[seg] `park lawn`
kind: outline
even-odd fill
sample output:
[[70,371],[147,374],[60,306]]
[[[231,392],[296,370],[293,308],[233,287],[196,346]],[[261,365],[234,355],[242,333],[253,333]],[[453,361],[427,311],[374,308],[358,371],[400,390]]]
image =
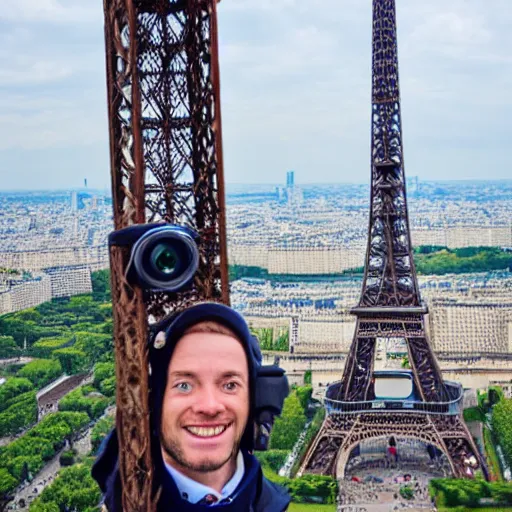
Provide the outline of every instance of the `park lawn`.
[[287,512],[336,512],[336,507],[334,504],[330,505],[316,504],[307,504],[291,503],[289,507]]

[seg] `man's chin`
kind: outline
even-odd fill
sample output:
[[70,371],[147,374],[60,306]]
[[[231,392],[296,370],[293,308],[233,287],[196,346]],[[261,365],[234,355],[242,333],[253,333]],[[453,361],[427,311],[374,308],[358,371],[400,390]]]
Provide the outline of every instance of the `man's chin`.
[[201,459],[191,460],[187,461],[187,466],[189,470],[199,473],[207,473],[216,471],[222,468],[230,461],[231,457],[223,460],[221,459]]

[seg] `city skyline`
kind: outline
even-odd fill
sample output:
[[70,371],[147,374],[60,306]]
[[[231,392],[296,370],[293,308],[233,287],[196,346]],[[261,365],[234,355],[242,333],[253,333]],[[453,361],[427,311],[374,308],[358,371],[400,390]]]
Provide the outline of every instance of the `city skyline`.
[[[275,1],[224,0],[218,5],[225,171],[226,183],[278,183],[287,170],[294,169],[296,183],[367,183],[369,179],[371,57],[371,1],[352,0],[338,1],[279,0]],[[0,190],[80,188],[86,177],[91,188],[110,188],[102,5],[85,0],[6,0],[0,15],[2,50],[0,54],[0,107]],[[416,0],[397,2],[398,34],[406,176],[418,176],[421,180],[458,179],[507,179],[510,175],[507,148],[508,123],[512,113],[512,102],[507,93],[512,82],[511,50],[512,36],[507,33],[512,19],[512,6],[502,0],[496,0],[490,9],[482,0],[457,0],[447,5],[438,0],[427,3]]]

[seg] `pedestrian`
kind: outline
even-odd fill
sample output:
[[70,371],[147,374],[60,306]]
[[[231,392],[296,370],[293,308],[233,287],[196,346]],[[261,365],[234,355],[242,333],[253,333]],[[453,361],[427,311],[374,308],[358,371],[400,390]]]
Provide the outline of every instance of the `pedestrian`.
[[[202,512],[212,505],[221,512],[285,512],[291,500],[285,490],[264,478],[259,462],[253,454],[256,425],[260,416],[268,418],[268,410],[278,412],[288,391],[287,379],[281,374],[281,381],[261,379],[261,354],[256,340],[252,336],[243,317],[229,307],[214,303],[202,303],[189,308],[174,317],[153,338],[149,348],[150,374],[150,406],[151,440],[155,491],[160,490],[157,511]],[[93,477],[97,480],[104,495],[104,507],[110,512],[122,512],[122,491],[118,468],[118,451],[116,430],[103,443],[101,453],[93,468]],[[262,397],[269,399],[274,405],[261,415]],[[271,430],[271,424],[266,424],[263,431]],[[287,388],[284,392],[283,379]]]

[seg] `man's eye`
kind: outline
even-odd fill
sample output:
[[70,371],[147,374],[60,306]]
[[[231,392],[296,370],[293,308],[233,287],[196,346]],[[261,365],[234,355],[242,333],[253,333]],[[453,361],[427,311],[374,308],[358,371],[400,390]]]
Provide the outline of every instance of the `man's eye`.
[[191,386],[190,383],[186,382],[181,382],[175,385],[175,386],[179,391],[186,392],[187,392],[191,390]]
[[225,384],[225,388],[229,391],[236,391],[238,388],[239,387],[237,382],[232,381]]

